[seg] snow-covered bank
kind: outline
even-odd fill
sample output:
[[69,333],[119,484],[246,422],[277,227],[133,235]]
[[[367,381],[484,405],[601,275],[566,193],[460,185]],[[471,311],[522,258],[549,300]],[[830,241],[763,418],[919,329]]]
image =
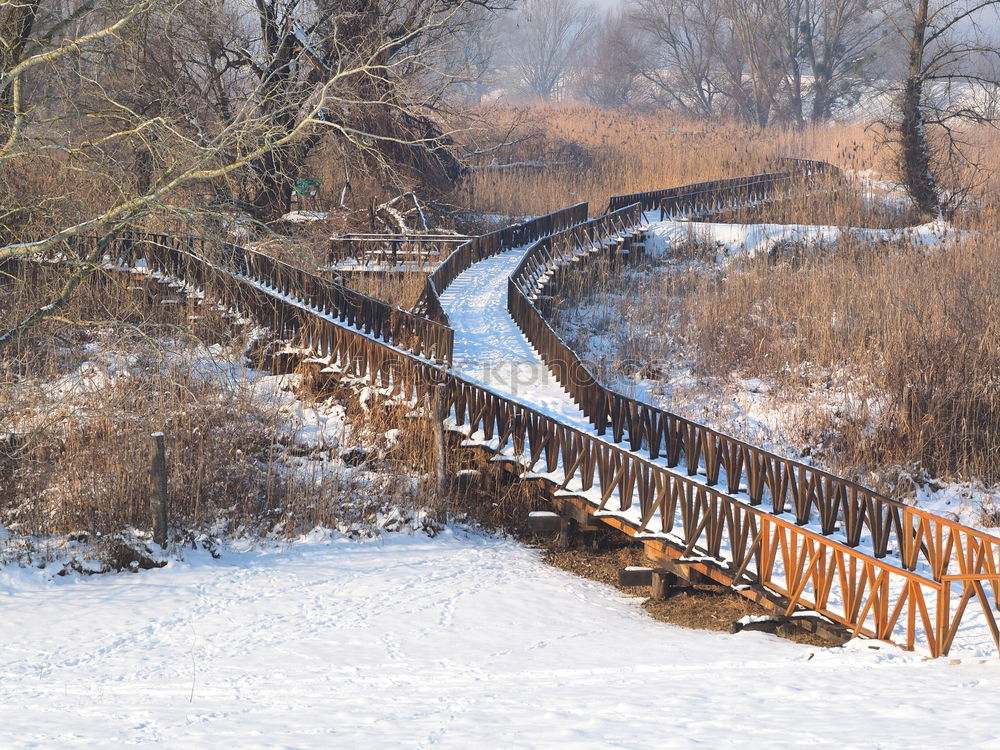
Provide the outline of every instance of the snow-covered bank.
[[716,261],[722,263],[729,259],[744,255],[752,257],[766,254],[777,245],[789,243],[815,245],[835,243],[841,236],[848,235],[858,241],[884,243],[908,242],[917,247],[929,247],[957,240],[962,233],[946,222],[939,220],[920,225],[901,229],[877,229],[823,225],[722,223],[682,221],[655,221],[649,226],[647,248],[650,253],[661,254],[672,246],[694,242],[717,248]]
[[692,631],[656,622],[616,591],[546,566],[536,553],[512,542],[451,530],[432,540],[420,535],[391,535],[365,545],[321,533],[288,545],[226,553],[217,561],[202,552],[160,570],[118,575],[48,579],[35,569],[0,570],[0,655],[0,747],[106,747],[143,742],[172,747],[533,747],[836,747],[841,748],[992,747],[996,737],[988,717],[1000,708],[1000,663],[928,661],[870,641],[830,650],[799,646],[758,632],[729,635]]
[[[241,343],[208,345],[178,338],[114,339],[112,331],[101,331],[95,340],[64,353],[63,373],[55,378],[33,377],[7,384],[0,392],[0,437],[28,447],[9,464],[0,463],[0,565],[46,565],[50,569],[98,571],[166,562],[184,540],[215,545],[219,539],[295,534],[318,525],[360,536],[405,527],[427,528],[431,523],[419,471],[398,459],[401,430],[398,421],[368,407],[372,388],[315,394],[302,374],[274,375],[251,367]],[[166,553],[152,543],[148,477],[150,433],[165,433],[172,543]]]

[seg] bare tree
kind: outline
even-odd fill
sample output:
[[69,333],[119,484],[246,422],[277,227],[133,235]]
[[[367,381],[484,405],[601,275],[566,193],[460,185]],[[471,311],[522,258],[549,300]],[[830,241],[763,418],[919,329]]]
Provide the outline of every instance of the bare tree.
[[[353,5],[323,0],[221,0],[20,0],[0,4],[0,108],[0,262],[40,254],[62,254],[67,281],[55,299],[40,300],[36,311],[0,336],[1,347],[34,325],[57,315],[83,280],[98,269],[105,248],[122,229],[166,217],[202,215],[206,209],[205,191],[241,184],[265,218],[284,208],[300,159],[321,138],[332,138],[346,150],[388,171],[433,169],[447,178],[457,176],[459,164],[448,148],[448,135],[433,116],[438,89],[428,87],[426,55],[440,50],[467,4],[464,0],[407,0],[390,6],[375,0],[355,0]],[[74,238],[87,234],[101,238],[90,254],[81,259],[71,246]]]
[[468,104],[478,104],[501,85],[502,37],[506,27],[507,14],[498,12],[493,8],[470,5],[461,19],[452,24],[452,32],[446,44],[442,44],[436,52],[428,55],[429,63],[428,69],[438,80],[438,89],[447,90],[446,99]]
[[918,209],[931,215],[952,210],[964,196],[963,186],[954,181],[944,189],[941,183],[943,173],[971,160],[960,130],[961,124],[970,122],[993,125],[997,122],[995,105],[1000,78],[997,70],[996,15],[1000,0],[901,0],[901,5],[886,10],[886,16],[906,43],[905,73],[897,94],[897,118],[887,124],[891,142],[896,146],[902,181]]
[[727,112],[760,126],[778,120],[800,123],[808,119],[818,122],[830,119],[839,107],[858,100],[865,89],[874,46],[887,35],[875,16],[877,4],[864,0],[636,0],[631,12],[638,31],[648,39],[651,52],[643,72],[661,102],[698,116],[711,117]]
[[581,71],[580,80],[580,91],[587,100],[599,106],[614,107],[626,106],[632,103],[641,74],[645,52],[642,44],[629,17],[620,10],[610,10],[605,14],[602,22],[593,34],[589,50],[589,59]]
[[887,40],[890,32],[880,21],[878,0],[802,0],[799,6],[802,52],[812,78],[810,117],[812,122],[828,121],[839,108],[855,104],[869,86],[876,52]]
[[742,60],[728,69],[724,60],[728,55],[732,66],[734,49],[731,28],[723,14],[719,0],[638,0],[630,12],[637,32],[645,39],[650,52],[643,58],[642,75],[649,83],[657,100],[666,105],[699,117],[713,118],[718,114],[718,100],[724,97],[727,88],[725,81],[735,69],[742,79]]
[[576,0],[524,0],[514,14],[509,18],[510,30],[505,40],[505,60],[516,85],[529,95],[541,99],[550,100],[569,72],[586,55],[585,42],[596,20],[596,12],[593,6]]
[[787,59],[783,45],[785,40],[781,32],[788,22],[788,18],[785,0],[722,0],[722,8],[732,28],[734,37],[738,42],[746,63],[746,75],[741,81],[730,75],[731,87],[727,94],[737,102],[743,119],[763,127],[769,123],[783,85]]
[[460,165],[450,151],[446,128],[431,112],[440,101],[440,89],[461,76],[461,71],[443,71],[438,64],[449,59],[444,50],[460,29],[476,21],[476,12],[502,6],[486,0],[352,0],[346,3],[333,0],[255,0],[244,16],[254,21],[242,46],[226,49],[228,64],[244,66],[251,75],[251,89],[242,96],[255,107],[257,118],[268,125],[261,134],[265,138],[295,130],[318,104],[320,115],[295,142],[269,151],[253,164],[254,183],[250,198],[257,214],[267,220],[287,211],[297,171],[311,150],[326,137],[342,141],[344,154],[367,157],[366,167],[383,172],[387,180],[402,169],[431,182],[447,183],[459,177]]

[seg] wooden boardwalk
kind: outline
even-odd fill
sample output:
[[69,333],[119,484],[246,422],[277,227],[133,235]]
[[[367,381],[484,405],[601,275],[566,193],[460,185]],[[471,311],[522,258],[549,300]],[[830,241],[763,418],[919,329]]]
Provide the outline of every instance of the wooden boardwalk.
[[[785,172],[726,180],[612,199],[612,211],[591,220],[585,203],[469,241],[457,247],[429,277],[417,314],[399,310],[250,251],[228,245],[223,253],[164,235],[127,236],[115,245],[108,260],[128,269],[141,264],[157,273],[184,280],[229,307],[241,309],[284,337],[399,395],[418,399],[443,390],[450,426],[516,464],[521,474],[551,483],[564,513],[586,529],[601,523],[643,541],[651,558],[679,576],[711,578],[786,614],[813,613],[858,635],[889,641],[936,656],[948,653],[965,618],[976,615],[1000,647],[995,614],[1000,577],[1000,539],[898,502],[848,480],[767,451],[606,388],[553,331],[536,305],[562,266],[601,255],[641,251],[644,210],[700,216],[764,201],[831,168],[803,161]],[[481,261],[517,250],[520,258],[506,282],[506,310],[572,403],[574,419],[564,418],[552,405],[531,403],[529,394],[510,393],[452,366],[456,335],[441,297],[458,278],[467,287],[490,275],[476,270]]]

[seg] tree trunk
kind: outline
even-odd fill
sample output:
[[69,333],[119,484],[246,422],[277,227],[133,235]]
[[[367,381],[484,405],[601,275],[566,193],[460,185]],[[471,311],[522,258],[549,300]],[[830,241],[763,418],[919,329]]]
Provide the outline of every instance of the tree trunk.
[[255,162],[253,166],[256,186],[252,202],[256,218],[265,222],[276,220],[290,211],[294,177],[293,172],[295,167],[291,148],[279,148],[268,152]]
[[900,164],[903,183],[920,212],[931,215],[937,215],[941,209],[939,189],[933,172],[922,107],[923,87],[923,55],[928,19],[928,0],[920,0],[914,16],[907,73],[900,102],[901,113],[900,130]]
[[[25,46],[30,38],[37,14],[40,0],[23,0],[18,3],[4,4],[0,9],[0,78],[21,61]],[[13,110],[13,87],[9,82],[0,89],[0,145],[8,139],[16,114]]]
[[812,90],[813,98],[811,112],[811,123],[818,124],[829,121],[832,116],[832,110],[830,94],[831,88],[831,81],[824,67],[819,73],[814,73],[815,77]]

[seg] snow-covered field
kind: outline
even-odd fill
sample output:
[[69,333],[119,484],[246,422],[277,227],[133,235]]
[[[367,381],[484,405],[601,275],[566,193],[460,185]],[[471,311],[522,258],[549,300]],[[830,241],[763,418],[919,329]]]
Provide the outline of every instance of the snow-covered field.
[[109,747],[152,742],[168,747],[299,748],[439,747],[476,748],[732,747],[995,748],[994,714],[1000,710],[1000,662],[923,661],[917,656],[861,641],[839,650],[799,646],[762,633],[720,634],[686,630],[656,622],[617,591],[542,564],[537,553],[513,542],[450,528],[437,537],[393,533],[366,544],[319,532],[291,544],[225,551],[218,561],[199,551],[158,570],[129,574],[51,578],[43,571],[10,567],[0,570],[0,747]]

